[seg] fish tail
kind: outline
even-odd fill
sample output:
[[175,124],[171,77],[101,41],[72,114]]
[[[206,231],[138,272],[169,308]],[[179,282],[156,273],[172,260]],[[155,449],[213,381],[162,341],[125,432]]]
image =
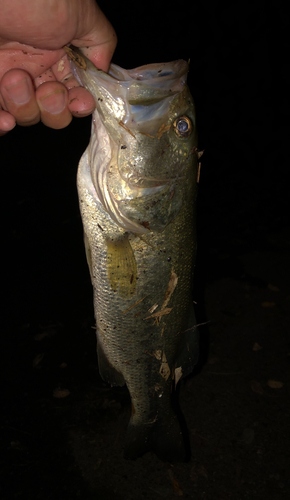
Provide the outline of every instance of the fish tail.
[[185,444],[183,434],[177,417],[173,412],[165,418],[156,418],[154,422],[136,424],[131,420],[128,426],[126,435],[125,444],[124,458],[133,460],[147,452],[152,451],[162,460],[168,462],[182,462],[188,460],[189,456]]

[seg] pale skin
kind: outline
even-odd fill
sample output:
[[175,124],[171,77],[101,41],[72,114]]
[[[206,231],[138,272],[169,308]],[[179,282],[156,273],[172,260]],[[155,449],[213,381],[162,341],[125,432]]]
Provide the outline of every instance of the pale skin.
[[94,99],[88,91],[80,87],[72,75],[65,51],[62,47],[70,43],[83,49],[84,54],[100,69],[107,71],[118,40],[113,28],[94,0],[0,0],[0,136],[13,129],[15,125],[29,126],[37,123],[41,120],[47,126],[56,129],[65,128],[71,121],[73,116],[81,117],[89,115],[95,107]]

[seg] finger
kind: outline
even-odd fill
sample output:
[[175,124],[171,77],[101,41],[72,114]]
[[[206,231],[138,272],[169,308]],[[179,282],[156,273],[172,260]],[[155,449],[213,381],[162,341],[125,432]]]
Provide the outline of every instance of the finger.
[[0,109],[0,136],[4,135],[15,127],[16,123],[16,122],[13,116],[9,113],[5,111]]
[[81,10],[79,17],[80,20],[75,38],[70,42],[74,45],[82,48],[85,55],[87,57],[91,60],[96,67],[106,72],[108,71],[111,59],[117,44],[117,37],[114,29],[109,21],[98,5],[94,2],[78,2]]
[[92,47],[87,47],[81,48],[85,56],[92,61],[95,66],[99,69],[103,70],[104,72],[108,72],[110,64],[111,59],[116,47],[117,41],[116,35],[115,37],[100,45]]
[[64,85],[59,82],[46,82],[40,85],[36,91],[36,98],[41,114],[41,121],[47,126],[54,129],[60,129],[65,127],[72,121],[72,115],[68,108],[68,92]]
[[95,107],[95,103],[94,99],[90,93],[82,87],[81,88],[78,81],[74,77],[71,71],[70,64],[66,55],[52,66],[52,70],[53,74],[58,81],[62,82],[69,91],[68,100],[68,105],[69,109],[73,116],[79,117],[86,116],[92,113]]
[[51,68],[50,68],[45,71],[45,72],[38,76],[34,79],[34,84],[37,89],[40,85],[41,85],[46,82],[51,82],[55,81],[55,77]]
[[69,61],[67,55],[65,55],[58,61],[54,64],[53,65],[51,69],[54,76],[57,81],[59,81],[65,85],[67,89],[80,86],[79,82],[75,79],[72,73]]
[[82,87],[76,87],[69,90],[69,94],[68,105],[69,109],[73,116],[78,117],[82,117],[87,116],[93,112],[95,107],[95,102],[93,97],[87,90]]
[[58,81],[64,84],[68,90],[69,89],[80,85],[73,75],[71,71],[70,65],[68,61],[67,55],[65,55],[48,69],[43,73],[35,78],[34,81],[35,87],[37,88],[41,85],[46,82]]
[[0,88],[0,92],[2,96],[2,107],[8,112],[15,117],[17,124],[24,126],[28,126],[37,123],[40,119],[40,113],[38,105],[36,101],[34,88],[29,74],[25,71],[18,69],[12,69],[5,73],[1,81]]
[[36,49],[35,47],[17,42],[8,42],[1,46],[1,50],[0,69],[0,78],[11,68],[19,69],[20,68],[34,78],[41,74],[49,68],[66,53],[64,49],[52,50]]

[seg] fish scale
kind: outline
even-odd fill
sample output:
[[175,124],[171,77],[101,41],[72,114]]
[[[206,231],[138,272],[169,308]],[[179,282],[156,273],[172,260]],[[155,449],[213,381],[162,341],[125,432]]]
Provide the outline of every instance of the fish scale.
[[[148,71],[140,70],[145,77],[146,92],[142,91],[143,80],[138,82],[142,101],[137,110],[126,101],[127,125],[120,124],[123,106],[119,96],[125,99],[134,76],[138,79],[138,68],[130,72],[114,66],[109,76],[97,70],[86,60],[87,70],[74,67],[74,72],[84,86],[92,92],[97,103],[93,118],[91,142],[81,159],[78,171],[78,192],[85,237],[85,245],[94,293],[94,306],[97,330],[97,346],[99,370],[104,380],[112,385],[127,385],[131,397],[132,413],[125,439],[125,457],[133,459],[147,451],[154,451],[161,459],[174,461],[185,459],[185,448],[178,420],[172,408],[171,396],[178,379],[189,374],[198,358],[198,337],[192,302],[193,273],[196,249],[195,208],[197,185],[197,165],[195,119],[193,102],[186,85],[187,64],[183,61],[163,64],[157,88],[158,65],[148,65]],[[168,106],[162,102],[162,81],[166,82],[164,99],[168,100]],[[150,85],[152,79],[155,98],[153,105],[150,99]],[[170,74],[174,83],[174,93],[170,99]],[[160,115],[156,116],[156,99],[161,101]],[[138,90],[134,89],[134,103],[138,102]],[[115,109],[107,105],[106,99],[116,104]],[[144,122],[142,122],[142,106],[146,108]],[[153,115],[149,127],[150,105]],[[176,124],[177,119],[181,120],[178,131]],[[133,176],[135,185],[129,184]]]

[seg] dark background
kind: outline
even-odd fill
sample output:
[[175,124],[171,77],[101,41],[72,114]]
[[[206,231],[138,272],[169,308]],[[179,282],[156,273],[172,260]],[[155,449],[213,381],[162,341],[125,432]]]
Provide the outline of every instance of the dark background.
[[[3,488],[2,498],[32,498],[46,500],[53,498],[174,498],[182,489],[184,498],[224,500],[289,498],[289,353],[289,176],[288,143],[289,131],[289,70],[288,51],[289,17],[277,1],[271,8],[263,1],[223,2],[179,2],[172,4],[152,0],[139,4],[130,0],[126,2],[98,2],[116,29],[120,41],[112,61],[125,68],[181,58],[190,60],[189,85],[196,104],[200,149],[204,149],[198,199],[198,252],[195,287],[198,322],[211,321],[201,328],[201,357],[196,373],[181,384],[180,399],[189,432],[192,454],[190,462],[172,467],[149,454],[132,463],[122,459],[123,438],[130,412],[127,389],[110,389],[99,379],[96,356],[91,286],[84,253],[75,179],[79,159],[88,144],[90,133],[90,118],[76,119],[64,130],[54,131],[40,124],[29,128],[18,127],[0,139],[2,255],[1,365],[3,376],[1,395],[2,438],[1,481]],[[281,388],[270,388],[269,379],[281,382]],[[69,390],[68,397],[57,398],[61,390]],[[256,341],[262,349],[252,351]]]

